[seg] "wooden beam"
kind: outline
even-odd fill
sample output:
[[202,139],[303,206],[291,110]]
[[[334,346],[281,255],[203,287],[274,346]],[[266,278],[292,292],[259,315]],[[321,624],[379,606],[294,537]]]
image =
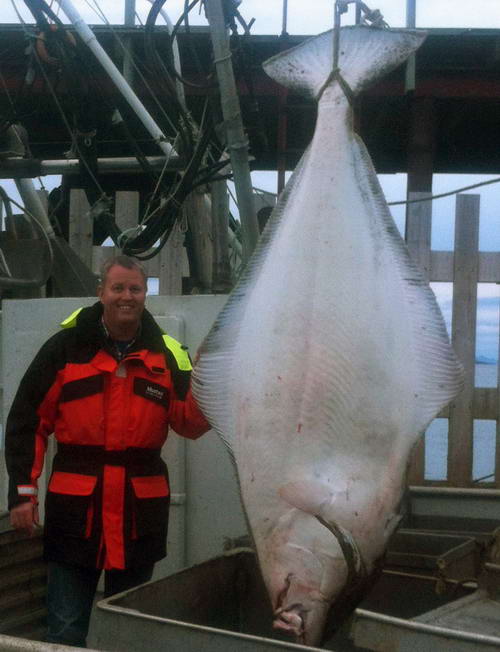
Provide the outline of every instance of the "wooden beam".
[[69,243],[71,247],[88,267],[92,269],[93,239],[93,225],[89,213],[89,205],[84,191],[79,189],[72,189],[70,192],[70,200]]
[[115,194],[115,220],[120,229],[123,231],[136,227],[138,223],[139,215],[139,204],[140,196],[138,192],[134,191],[117,191]]
[[[430,97],[413,98],[410,116],[410,128],[408,148],[408,194],[415,192],[431,192],[433,171],[436,134],[436,113],[434,100]],[[408,204],[408,210],[412,205]]]
[[[406,220],[406,240],[410,256],[415,264],[419,267],[427,283],[430,277],[430,258],[432,211],[432,201],[408,204]],[[425,439],[423,435],[413,450],[408,475],[408,483],[419,485],[423,483],[425,478]],[[408,195],[409,200],[427,198],[431,193],[415,192]]]
[[497,369],[497,386],[494,391],[496,400],[496,431],[495,454],[495,471],[494,486],[500,488],[500,338],[499,343]]
[[159,294],[163,296],[182,295],[182,282],[185,253],[184,244],[184,233],[177,222],[173,228],[165,245],[158,256],[155,258],[159,260],[158,272],[157,275],[159,279]]
[[480,199],[479,195],[457,195],[455,234],[454,277],[452,331],[452,343],[456,352],[464,367],[465,375],[465,386],[463,391],[450,407],[448,450],[448,482],[454,486],[468,486],[472,484],[473,446],[473,407],[475,372],[476,319],[477,311],[477,284],[479,268],[478,243],[479,237],[479,213]]
[[[454,255],[453,251],[431,251],[430,257],[431,275],[431,281],[442,282],[452,282],[454,271]],[[479,252],[478,258],[479,262],[478,275],[478,282],[485,283],[500,283],[500,252]]]
[[230,291],[231,287],[231,275],[229,255],[228,233],[229,223],[229,198],[226,181],[219,181],[211,183],[211,213],[213,252],[212,288],[214,293],[226,293]]

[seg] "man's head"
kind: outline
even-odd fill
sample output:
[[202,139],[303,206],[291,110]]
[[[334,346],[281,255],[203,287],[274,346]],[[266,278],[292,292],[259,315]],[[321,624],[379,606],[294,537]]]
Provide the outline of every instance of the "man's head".
[[104,262],[101,268],[101,280],[98,290],[98,296],[103,306],[103,318],[111,336],[115,339],[128,340],[134,337],[138,329],[144,307],[147,287],[145,271],[139,263],[124,255],[119,255]]

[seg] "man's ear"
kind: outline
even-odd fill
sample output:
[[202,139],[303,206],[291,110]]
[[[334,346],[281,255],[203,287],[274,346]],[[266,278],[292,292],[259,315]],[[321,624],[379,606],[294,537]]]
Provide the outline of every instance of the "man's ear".
[[103,287],[100,283],[97,288],[97,297],[100,299],[102,299]]

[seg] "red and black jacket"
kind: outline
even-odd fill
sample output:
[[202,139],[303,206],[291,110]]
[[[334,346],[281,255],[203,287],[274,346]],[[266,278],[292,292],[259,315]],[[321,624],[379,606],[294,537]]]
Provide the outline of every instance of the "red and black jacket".
[[37,480],[42,470],[48,435],[55,433],[57,448],[47,494],[44,526],[46,559],[93,567],[121,569],[156,561],[165,555],[170,491],[166,466],[159,456],[170,426],[180,435],[195,439],[210,428],[195,402],[190,391],[190,364],[182,364],[181,346],[168,347],[164,335],[150,314],[144,310],[139,336],[122,361],[118,360],[113,345],[102,328],[102,306],[99,302],[90,307],[82,309],[74,319],[74,326],[60,331],[45,343],[23,377],[8,417],[6,429],[6,458],[9,475],[9,508],[23,501],[35,499]]

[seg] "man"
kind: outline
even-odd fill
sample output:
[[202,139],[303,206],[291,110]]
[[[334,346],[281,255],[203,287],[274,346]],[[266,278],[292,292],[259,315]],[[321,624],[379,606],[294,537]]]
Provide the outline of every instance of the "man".
[[8,418],[6,430],[6,460],[10,478],[9,506],[13,528],[32,532],[37,523],[37,480],[42,470],[48,435],[54,432],[58,445],[47,493],[44,532],[44,554],[48,564],[48,642],[85,646],[92,603],[101,570],[105,569],[105,596],[150,580],[155,562],[165,556],[169,498],[168,473],[160,454],[170,425],[179,435],[195,439],[210,427],[195,403],[190,390],[191,363],[184,347],[163,333],[145,308],[146,280],[142,267],[127,256],[118,256],[104,264],[98,294],[100,302],[77,311],[61,324],[63,328],[45,343],[23,377]]

